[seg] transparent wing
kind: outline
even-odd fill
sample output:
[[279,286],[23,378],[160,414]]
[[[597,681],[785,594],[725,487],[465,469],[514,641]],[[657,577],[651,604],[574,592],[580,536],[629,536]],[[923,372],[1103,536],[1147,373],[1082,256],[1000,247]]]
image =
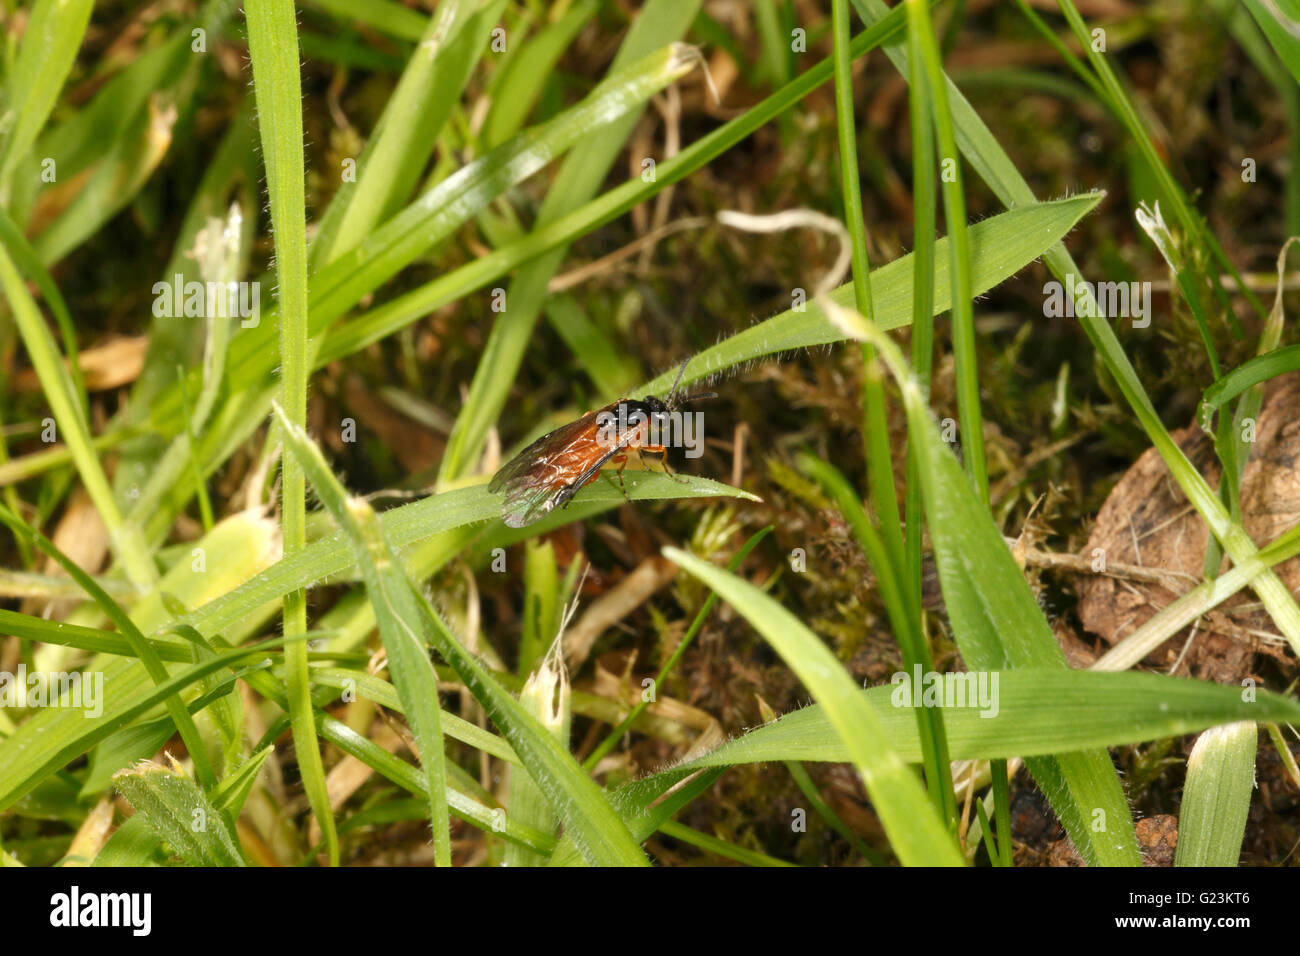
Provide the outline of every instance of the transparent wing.
[[571,498],[592,473],[593,466],[596,470],[616,452],[599,442],[596,421],[597,412],[591,412],[539,438],[502,467],[487,486],[490,492],[504,491],[503,518],[509,527],[522,527],[535,522]]

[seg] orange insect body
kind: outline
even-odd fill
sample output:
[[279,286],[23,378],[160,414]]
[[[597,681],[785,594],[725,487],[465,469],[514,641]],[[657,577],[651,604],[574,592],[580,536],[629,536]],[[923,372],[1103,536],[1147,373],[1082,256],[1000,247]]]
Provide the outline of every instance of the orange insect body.
[[[587,413],[580,418],[541,437],[527,447],[495,474],[487,489],[492,492],[506,491],[503,515],[507,526],[522,527],[539,520],[558,506],[566,506],[581,487],[597,479],[603,466],[610,463],[625,465],[629,449],[659,455],[666,451],[665,446],[648,443],[651,416],[666,413],[670,407],[658,399],[650,397],[643,401],[624,399]],[[639,420],[610,440],[606,416],[617,416],[619,411]]]
[[[521,527],[534,523],[559,506],[565,506],[582,487],[599,477],[600,470],[608,463],[618,464],[620,480],[630,450],[657,455],[667,452],[663,445],[650,443],[652,422],[662,421],[681,403],[715,396],[708,392],[672,401],[687,365],[683,362],[667,401],[649,395],[643,400],[623,399],[593,411],[537,439],[506,464],[494,476],[488,486],[490,492],[505,492],[503,519],[508,526]],[[611,434],[610,426],[614,421],[620,426]]]

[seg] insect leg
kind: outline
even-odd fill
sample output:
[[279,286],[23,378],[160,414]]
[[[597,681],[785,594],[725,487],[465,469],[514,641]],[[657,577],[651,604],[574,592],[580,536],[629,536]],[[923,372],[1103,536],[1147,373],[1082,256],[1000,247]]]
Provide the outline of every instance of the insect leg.
[[616,471],[617,484],[625,500],[630,503],[631,500],[626,488],[623,477],[623,472],[626,466],[628,459],[627,454],[620,454],[612,457],[610,460],[618,463],[618,467]]
[[664,471],[672,480],[680,484],[689,484],[689,479],[678,477],[673,471],[669,465],[668,461],[667,450],[666,446],[643,446],[640,450],[643,455],[647,454],[658,459]]

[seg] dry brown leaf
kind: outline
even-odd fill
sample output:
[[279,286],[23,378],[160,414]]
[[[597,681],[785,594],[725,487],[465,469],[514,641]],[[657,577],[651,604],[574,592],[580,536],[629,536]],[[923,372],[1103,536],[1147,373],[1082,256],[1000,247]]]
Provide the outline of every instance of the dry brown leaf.
[[[148,345],[148,336],[123,337],[113,338],[103,344],[79,351],[78,364],[83,374],[87,392],[107,391],[130,384],[137,379],[142,369]],[[18,391],[29,392],[40,391],[41,386],[34,370],[29,368],[21,370],[15,377],[14,386]]]
[[[1154,449],[1148,449],[1121,479],[1103,505],[1084,554],[1090,557],[1103,548],[1107,563],[1128,563],[1200,577],[1209,532]],[[1263,546],[1300,521],[1300,375],[1291,374],[1273,381],[1257,424],[1254,448],[1242,480],[1241,499],[1245,527],[1257,545]],[[1177,664],[1177,673],[1224,683],[1236,683],[1253,672],[1256,653],[1263,652],[1282,660],[1289,659],[1274,626],[1252,592],[1241,592],[1190,627],[1171,638],[1146,659],[1146,664],[1166,670]],[[1112,645],[1126,637],[1192,586],[1177,588],[1149,581],[1128,580],[1121,576],[1088,575],[1079,579],[1079,616],[1085,627]],[[1196,425],[1173,432],[1173,437],[1212,487],[1218,488],[1219,469],[1210,438]],[[1280,579],[1294,594],[1300,587],[1300,557],[1275,567]]]

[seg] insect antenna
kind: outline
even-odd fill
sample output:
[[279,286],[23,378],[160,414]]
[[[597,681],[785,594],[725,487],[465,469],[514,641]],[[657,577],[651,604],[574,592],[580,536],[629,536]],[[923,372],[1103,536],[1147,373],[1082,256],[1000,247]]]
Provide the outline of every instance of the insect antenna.
[[710,391],[704,392],[690,393],[676,400],[670,407],[677,408],[689,403],[717,398],[719,393]]
[[673,407],[673,401],[687,365],[689,364],[690,358],[688,357],[681,365],[678,372],[671,389],[665,401],[666,405]]
[[680,367],[671,390],[663,403],[670,410],[678,408],[687,403],[718,397],[716,392],[702,392],[685,395],[678,397],[678,389],[685,370],[690,361],[689,357]]

